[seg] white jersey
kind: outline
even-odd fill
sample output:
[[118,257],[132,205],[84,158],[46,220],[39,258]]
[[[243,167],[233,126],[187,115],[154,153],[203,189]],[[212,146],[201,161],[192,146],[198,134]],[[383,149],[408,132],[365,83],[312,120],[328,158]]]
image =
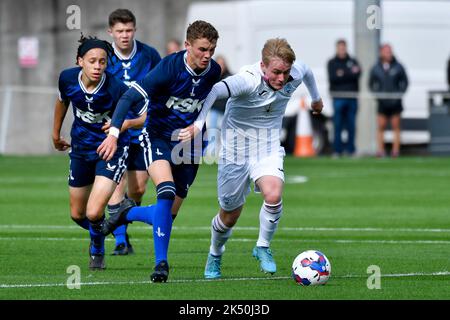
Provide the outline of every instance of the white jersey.
[[294,63],[291,69],[289,80],[281,90],[274,90],[263,78],[263,73],[259,63],[243,67],[238,74],[223,80],[228,88],[230,97],[227,102],[222,128],[222,158],[231,161],[236,161],[236,156],[242,159],[266,157],[278,153],[280,148],[280,135],[283,118],[287,104],[293,93],[304,81],[314,102],[320,99],[314,77],[309,67],[302,63]]

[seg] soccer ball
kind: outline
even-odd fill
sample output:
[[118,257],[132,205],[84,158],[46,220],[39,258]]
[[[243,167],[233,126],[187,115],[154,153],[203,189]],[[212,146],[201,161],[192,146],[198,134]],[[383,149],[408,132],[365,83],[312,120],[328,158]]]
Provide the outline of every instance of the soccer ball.
[[292,266],[292,276],[295,281],[299,284],[303,286],[309,286],[322,285],[326,284],[331,274],[331,265],[329,261],[325,255],[319,251],[315,250],[310,250],[300,253],[294,260]]

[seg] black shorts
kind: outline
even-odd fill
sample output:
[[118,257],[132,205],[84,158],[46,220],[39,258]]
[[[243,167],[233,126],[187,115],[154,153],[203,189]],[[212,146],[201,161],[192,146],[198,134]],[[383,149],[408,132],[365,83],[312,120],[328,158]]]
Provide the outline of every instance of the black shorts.
[[389,106],[389,107],[381,105],[378,105],[378,111],[377,109],[378,114],[385,115],[383,116],[390,117],[395,115],[399,115],[403,111],[403,107],[401,105],[397,106]]

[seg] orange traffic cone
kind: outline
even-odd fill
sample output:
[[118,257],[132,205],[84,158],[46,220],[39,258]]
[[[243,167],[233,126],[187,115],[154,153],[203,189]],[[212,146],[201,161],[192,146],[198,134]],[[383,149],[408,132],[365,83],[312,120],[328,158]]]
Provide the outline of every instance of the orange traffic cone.
[[315,151],[313,147],[313,137],[312,124],[309,111],[306,106],[305,97],[302,97],[300,101],[300,109],[297,115],[296,131],[296,135],[294,152],[294,156],[299,157],[310,157],[315,156]]

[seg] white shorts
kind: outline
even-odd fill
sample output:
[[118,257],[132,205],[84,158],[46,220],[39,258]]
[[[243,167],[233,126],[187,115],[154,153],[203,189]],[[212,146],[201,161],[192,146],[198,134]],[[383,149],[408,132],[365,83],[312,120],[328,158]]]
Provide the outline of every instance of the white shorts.
[[[250,192],[250,187],[252,180],[254,184],[261,176],[274,176],[280,178],[284,183],[284,171],[283,164],[285,153],[284,148],[281,146],[277,155],[269,156],[258,161],[247,160],[244,164],[237,164],[229,162],[219,163],[217,182],[218,184],[218,200],[222,209],[226,211],[231,211],[241,206],[245,203],[246,197]],[[254,192],[261,192],[255,183]]]

